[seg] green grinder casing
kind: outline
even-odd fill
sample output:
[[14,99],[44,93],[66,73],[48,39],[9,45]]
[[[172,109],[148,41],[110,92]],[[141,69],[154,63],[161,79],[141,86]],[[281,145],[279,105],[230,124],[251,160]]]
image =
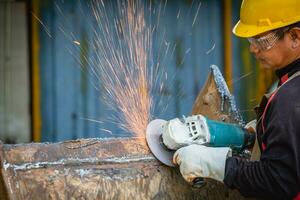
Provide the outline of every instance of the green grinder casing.
[[206,120],[210,133],[210,141],[208,145],[214,147],[230,147],[238,151],[242,150],[248,142],[247,141],[249,137],[249,132],[244,128],[238,125],[215,121],[210,119],[206,118]]

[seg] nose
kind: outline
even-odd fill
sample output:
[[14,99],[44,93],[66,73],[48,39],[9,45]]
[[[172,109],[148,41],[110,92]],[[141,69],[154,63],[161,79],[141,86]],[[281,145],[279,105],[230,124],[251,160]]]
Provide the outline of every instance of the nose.
[[259,52],[260,51],[258,47],[253,43],[250,43],[249,48],[249,50],[250,52],[255,54]]

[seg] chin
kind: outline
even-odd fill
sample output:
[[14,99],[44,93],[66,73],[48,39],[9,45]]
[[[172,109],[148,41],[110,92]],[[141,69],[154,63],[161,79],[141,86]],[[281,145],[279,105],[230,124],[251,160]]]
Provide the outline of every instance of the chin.
[[276,67],[267,62],[266,62],[263,60],[258,60],[260,65],[263,69],[271,70],[276,69]]
[[273,67],[272,66],[265,62],[259,62],[259,63],[261,67],[261,68],[266,69],[272,69]]
[[273,67],[269,65],[265,64],[261,64],[262,68],[265,69],[269,69],[267,70],[272,69],[273,69]]

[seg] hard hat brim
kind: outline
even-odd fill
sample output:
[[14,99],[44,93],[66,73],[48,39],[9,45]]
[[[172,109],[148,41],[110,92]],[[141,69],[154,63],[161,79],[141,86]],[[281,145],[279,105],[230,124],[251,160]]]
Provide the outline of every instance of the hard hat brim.
[[237,24],[234,27],[232,31],[235,35],[239,37],[246,38],[253,37],[265,32],[277,29],[278,28],[284,27],[300,21],[300,17],[297,18],[286,22],[279,22],[275,23],[271,26],[266,26],[248,25],[244,24],[240,19]]
[[247,25],[241,22],[242,21],[237,21],[239,22],[234,26],[233,31],[234,34],[239,37],[246,38],[253,37],[260,34],[270,30],[270,27],[268,26],[264,27],[260,27],[252,25]]

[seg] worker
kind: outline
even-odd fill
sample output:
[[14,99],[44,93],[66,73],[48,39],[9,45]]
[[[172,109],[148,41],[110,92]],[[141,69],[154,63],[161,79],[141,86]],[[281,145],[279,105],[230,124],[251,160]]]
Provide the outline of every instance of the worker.
[[274,70],[279,80],[278,88],[271,94],[264,95],[260,104],[256,110],[258,115],[256,129],[257,140],[260,148],[261,154],[260,158],[256,161],[252,161],[230,155],[230,148],[224,147],[220,148],[209,147],[195,144],[184,147],[177,150],[173,157],[173,163],[180,165],[180,171],[186,181],[191,182],[197,177],[211,178],[222,182],[230,188],[239,190],[241,194],[247,197],[274,199],[300,199],[300,0],[243,0],[240,11],[240,19],[233,29],[233,33],[237,36],[248,39],[250,43],[249,49],[255,56],[258,62],[265,68]]

